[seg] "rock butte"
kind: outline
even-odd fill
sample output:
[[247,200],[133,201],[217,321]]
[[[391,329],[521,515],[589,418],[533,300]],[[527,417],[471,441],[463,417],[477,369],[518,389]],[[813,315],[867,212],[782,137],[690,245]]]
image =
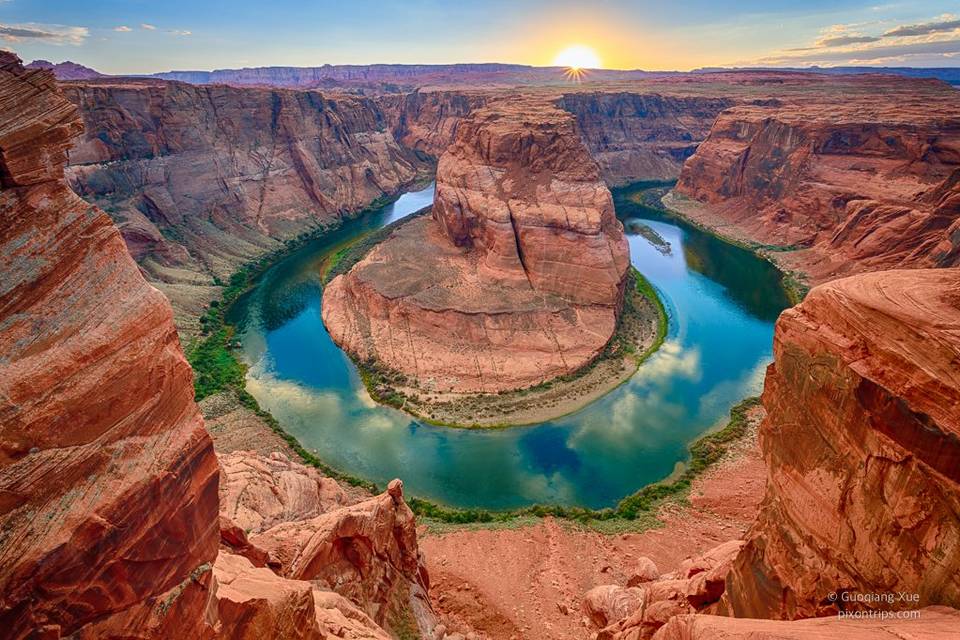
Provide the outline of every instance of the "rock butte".
[[77,109],[61,95],[49,70],[26,71],[12,53],[0,52],[0,255],[4,255],[4,276],[0,288],[0,620],[6,637],[147,638],[387,638],[393,624],[429,633],[434,623],[413,518],[396,480],[384,494],[351,504],[335,482],[278,454],[265,458],[253,452],[231,453],[220,468],[193,396],[191,371],[181,351],[168,301],[145,282],[108,215],[77,197],[63,181],[67,149],[82,127]]
[[626,239],[599,171],[576,132],[574,117],[557,107],[536,102],[511,102],[480,108],[459,124],[455,140],[439,161],[433,214],[404,225],[349,271],[327,284],[323,301],[323,320],[334,340],[357,359],[377,363],[414,378],[423,388],[445,391],[490,393],[527,387],[578,370],[598,356],[613,334],[621,306],[629,259]]

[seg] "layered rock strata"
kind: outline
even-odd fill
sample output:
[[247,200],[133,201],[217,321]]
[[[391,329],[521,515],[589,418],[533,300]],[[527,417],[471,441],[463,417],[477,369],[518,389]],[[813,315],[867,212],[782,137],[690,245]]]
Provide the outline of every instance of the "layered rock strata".
[[[784,312],[777,324],[774,346],[775,363],[768,369],[762,401],[769,412],[759,435],[769,472],[766,496],[759,517],[727,583],[727,610],[736,616],[790,618],[824,615],[843,607],[855,609],[906,609],[938,604],[960,607],[960,269],[879,272],[840,280],[815,288],[801,305]],[[858,594],[906,593],[917,600],[862,601]]]
[[898,100],[858,97],[827,105],[818,95],[805,102],[784,102],[769,106],[739,106],[723,112],[717,119],[709,135],[685,165],[675,191],[700,205],[673,198],[669,204],[728,235],[794,250],[777,256],[785,264],[808,273],[817,282],[857,272],[899,267],[943,267],[960,265],[960,100],[951,92],[899,96]]
[[[102,630],[151,625],[162,634],[172,622],[178,632],[201,637],[210,580],[210,565],[217,554],[217,461],[193,397],[191,370],[181,352],[168,301],[144,280],[107,214],[76,197],[64,180],[64,166],[71,139],[83,129],[77,109],[60,95],[50,71],[25,71],[14,55],[0,52],[0,251],[4,272],[0,287],[0,598],[0,627],[13,639],[43,630],[47,637],[67,636],[94,622]],[[179,622],[155,614],[160,602],[177,613]]]
[[565,94],[557,104],[576,116],[578,129],[608,185],[617,186],[640,180],[673,180],[678,178],[684,163],[707,136],[714,121],[721,111],[737,103],[734,98],[724,96],[710,97],[703,96],[683,97],[662,95],[654,93],[610,92],[585,92]]
[[[76,108],[60,94],[50,71],[26,71],[12,54],[0,53],[0,252],[4,267],[0,293],[0,619],[5,638],[22,638],[388,638],[383,626],[427,634],[434,626],[414,522],[398,480],[383,494],[354,505],[335,482],[281,455],[262,457],[252,452],[229,454],[220,469],[193,395],[191,371],[181,352],[168,301],[145,281],[108,216],[72,193],[63,177],[68,147],[82,127]],[[298,570],[282,570],[295,554]],[[218,478],[223,476],[222,505],[218,505]]]
[[86,133],[70,153],[69,181],[76,191],[108,211],[120,228],[130,250],[149,278],[169,296],[176,308],[196,317],[216,291],[209,288],[215,277],[225,279],[242,264],[283,246],[283,242],[329,225],[387,195],[394,194],[416,177],[423,162],[397,144],[379,108],[369,99],[343,95],[329,97],[317,92],[187,85],[182,83],[139,80],[105,80],[66,84],[64,93],[82,112]]
[[[803,303],[782,313],[776,327],[773,364],[768,369],[762,401],[767,412],[759,434],[767,471],[767,489],[758,517],[743,541],[732,541],[656,580],[598,587],[585,596],[583,611],[603,639],[672,638],[811,638],[874,637],[879,619],[895,632],[933,638],[948,637],[960,601],[960,342],[960,269],[884,271],[837,280],[813,289]],[[770,622],[828,616],[828,621]],[[729,620],[691,613],[735,616]]]
[[406,223],[347,273],[332,280],[324,293],[323,318],[334,340],[355,357],[406,374],[427,388],[465,392],[492,392],[529,386],[576,370],[593,360],[603,349],[615,330],[629,260],[626,239],[614,214],[612,198],[575,130],[572,116],[555,107],[537,102],[518,102],[479,109],[457,127],[456,141],[440,159],[432,216]]

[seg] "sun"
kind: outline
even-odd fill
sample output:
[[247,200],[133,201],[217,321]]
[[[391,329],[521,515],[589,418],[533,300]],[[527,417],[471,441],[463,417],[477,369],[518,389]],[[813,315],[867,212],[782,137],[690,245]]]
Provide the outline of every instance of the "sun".
[[567,47],[558,53],[552,63],[557,66],[567,67],[574,70],[593,69],[597,69],[602,67],[601,60],[595,51],[591,48],[585,45],[576,44]]

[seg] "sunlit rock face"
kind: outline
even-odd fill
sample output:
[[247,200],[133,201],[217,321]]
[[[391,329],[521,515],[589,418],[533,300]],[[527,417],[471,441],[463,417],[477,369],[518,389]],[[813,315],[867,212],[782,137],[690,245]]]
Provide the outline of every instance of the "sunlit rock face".
[[960,97],[936,83],[913,83],[910,94],[888,96],[889,90],[878,81],[872,92],[829,103],[816,94],[806,101],[777,101],[770,105],[739,106],[720,113],[707,138],[684,166],[675,192],[700,204],[699,210],[680,201],[670,202],[708,224],[723,228],[724,233],[796,250],[781,260],[808,273],[817,282],[862,271],[907,267],[949,267],[960,263]]
[[[759,517],[727,581],[725,610],[738,616],[784,618],[815,616],[835,612],[838,607],[892,609],[940,604],[960,606],[960,284],[960,269],[887,271],[842,279],[814,288],[801,305],[784,312],[776,326],[773,364],[768,370],[762,399],[768,413],[759,437],[769,471],[766,496]],[[919,601],[838,603],[844,594],[913,593]]]
[[[0,53],[0,249],[4,272],[0,286],[0,620],[6,637],[22,637],[43,629],[49,638],[70,635],[95,622],[104,638],[134,625],[157,632],[201,638],[206,626],[203,613],[209,599],[210,565],[217,554],[217,461],[193,398],[192,373],[181,351],[167,299],[145,282],[108,215],[75,196],[62,178],[68,147],[83,127],[76,108],[60,94],[50,71],[25,71],[13,54]],[[154,607],[166,597],[174,617],[157,618]]]
[[529,386],[578,369],[596,357],[615,331],[629,259],[626,238],[614,214],[611,196],[574,127],[574,119],[564,111],[539,101],[503,102],[474,112],[457,126],[456,141],[440,159],[433,214],[405,224],[371,252],[346,275],[335,278],[324,290],[323,319],[335,341],[359,359],[374,361],[413,377],[424,387],[447,390],[492,392]]
[[609,92],[584,92],[565,94],[557,104],[575,116],[578,129],[588,149],[600,168],[601,174],[608,185],[617,186],[640,180],[674,180],[679,176],[684,163],[707,136],[719,112],[737,103],[734,98],[698,96],[686,97],[666,96],[655,93]]
[[200,86],[154,80],[106,79],[65,84],[65,96],[81,110],[86,131],[70,152],[69,181],[78,194],[107,210],[119,227],[132,254],[146,274],[172,301],[180,324],[189,327],[218,292],[213,277],[225,280],[240,266],[284,246],[283,242],[330,226],[381,198],[401,191],[427,164],[397,143],[380,109],[372,99],[341,94],[329,96],[317,92],[216,85]]

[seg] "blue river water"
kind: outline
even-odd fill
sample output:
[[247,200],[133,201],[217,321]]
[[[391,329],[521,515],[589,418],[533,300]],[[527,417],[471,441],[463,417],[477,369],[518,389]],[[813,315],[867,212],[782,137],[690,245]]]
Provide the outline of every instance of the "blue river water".
[[[230,320],[238,326],[243,356],[249,366],[247,388],[287,431],[332,467],[382,484],[397,476],[403,479],[408,493],[452,506],[503,509],[539,503],[600,507],[611,506],[640,487],[666,477],[688,458],[688,443],[725,422],[731,406],[760,390],[764,370],[771,358],[773,322],[788,303],[775,267],[749,252],[631,200],[632,189],[614,191],[617,214],[627,228],[632,262],[660,291],[670,315],[668,339],[628,382],[574,414],[537,425],[495,430],[462,430],[426,425],[397,410],[375,404],[368,398],[354,366],[329,337],[320,318],[321,295],[320,272],[325,257],[356,235],[392,222],[431,204],[434,185],[405,195],[389,206],[346,223],[339,231],[319,239],[272,267],[230,311]],[[651,227],[671,245],[666,256],[635,232],[638,222]]]

